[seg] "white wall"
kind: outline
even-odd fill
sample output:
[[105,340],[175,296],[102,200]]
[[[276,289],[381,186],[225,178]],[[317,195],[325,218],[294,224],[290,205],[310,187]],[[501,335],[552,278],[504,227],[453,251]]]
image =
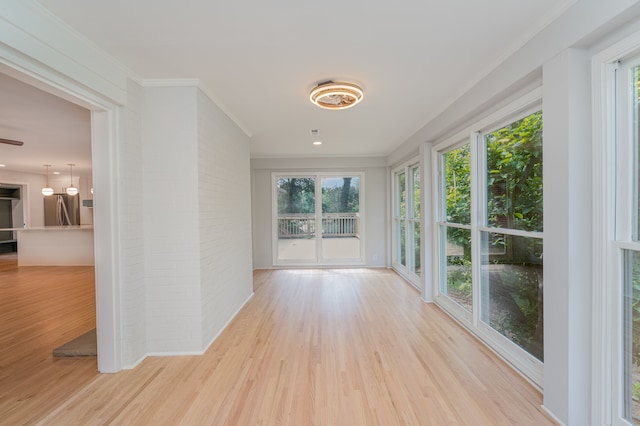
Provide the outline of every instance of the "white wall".
[[202,344],[205,349],[210,344],[253,293],[252,261],[251,256],[251,212],[249,150],[249,138],[200,90],[197,97],[198,112],[198,179],[200,255]]
[[544,339],[545,354],[544,379],[545,386],[544,399],[545,407],[566,423],[578,425],[589,424],[590,411],[584,408],[590,406],[591,358],[591,313],[592,275],[588,260],[591,255],[591,176],[590,61],[586,51],[569,49],[543,65],[543,81],[544,147],[543,151],[544,185],[544,319],[545,326]]
[[198,182],[197,159],[198,153],[196,87],[143,87],[142,94],[141,131],[143,147],[143,214],[145,273],[147,316],[147,350],[152,353],[194,352],[201,350],[200,263],[198,217]]
[[[25,190],[22,195],[23,201],[26,205],[26,225],[29,227],[37,227],[44,226],[44,207],[43,196],[41,192],[46,183],[46,176],[44,175],[15,172],[4,170],[0,170],[0,183],[17,184],[24,185]],[[20,224],[14,224],[15,227],[20,227]]]
[[118,215],[120,219],[119,237],[122,254],[121,264],[122,296],[122,311],[127,314],[122,316],[122,363],[125,368],[131,368],[147,354],[146,319],[145,252],[144,230],[143,153],[141,113],[142,109],[142,87],[130,79],[127,88],[127,105],[124,112],[126,121],[125,130],[126,136],[119,141],[119,174],[125,184],[120,187],[120,211]]
[[387,223],[386,206],[388,201],[387,186],[387,171],[384,158],[379,157],[365,158],[305,158],[251,159],[252,187],[253,251],[253,264],[256,269],[273,267],[272,254],[272,203],[271,172],[302,172],[306,171],[333,172],[364,172],[365,204],[364,208],[365,234],[365,265],[371,267],[383,267],[388,265],[386,253],[387,237],[386,229]]
[[[249,139],[195,84],[174,86],[170,82],[157,86],[147,86],[142,89],[141,122],[142,195],[143,205],[129,205],[138,218],[142,210],[146,318],[132,324],[132,336],[139,334],[138,327],[146,321],[146,350],[153,354],[172,354],[201,353],[225,327],[252,294]],[[132,117],[128,136],[135,138],[135,102],[129,105]],[[131,164],[125,172],[137,180],[136,164]],[[133,139],[133,156],[141,155]],[[131,265],[135,272],[139,271],[137,265]]]

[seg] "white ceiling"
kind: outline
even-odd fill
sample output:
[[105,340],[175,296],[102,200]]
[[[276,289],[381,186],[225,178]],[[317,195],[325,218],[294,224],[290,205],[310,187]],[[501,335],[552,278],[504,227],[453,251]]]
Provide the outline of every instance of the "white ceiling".
[[[81,0],[38,0],[41,4],[143,79],[199,78],[205,91],[251,136],[251,157],[312,156],[383,156],[389,153],[445,108],[576,0],[408,0],[397,2],[374,0],[328,0],[313,3],[307,0],[235,1],[197,0],[115,0],[102,2]],[[317,83],[329,80],[358,83],[366,91],[363,101],[354,107],[343,111],[323,110],[309,103],[308,94]],[[5,115],[12,107],[2,105],[0,111],[0,137],[11,137],[11,130],[35,132],[32,126],[17,130],[13,120],[3,124]],[[45,116],[28,118],[24,124],[49,122],[55,129],[61,127],[63,118],[54,118],[52,108]],[[66,141],[51,138],[56,132],[48,132],[49,139],[38,138],[34,143],[55,144],[60,153],[66,151]],[[41,151],[35,163],[53,162],[53,154]],[[320,148],[312,145],[311,129],[319,129]],[[0,160],[11,149],[0,145]],[[63,163],[80,162],[67,154]],[[4,88],[0,103],[5,104]]]
[[17,80],[0,72],[0,138],[22,141],[24,146],[15,146],[0,143],[0,163],[5,165],[0,170],[45,174],[47,169],[42,166],[49,163],[51,172],[59,171],[63,176],[68,176],[70,172],[69,163],[74,164],[74,176],[88,175],[91,170],[90,112],[86,109]]

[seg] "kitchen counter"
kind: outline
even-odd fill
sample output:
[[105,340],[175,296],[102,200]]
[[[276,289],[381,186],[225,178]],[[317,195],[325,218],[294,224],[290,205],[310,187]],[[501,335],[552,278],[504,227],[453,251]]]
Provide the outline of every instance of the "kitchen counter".
[[94,255],[93,226],[89,225],[81,226],[37,227],[15,229],[17,233],[18,253],[18,266],[87,266],[94,265]]
[[49,226],[22,228],[18,228],[0,229],[0,231],[12,230],[15,231],[48,231],[71,230],[93,230],[93,225],[80,225],[76,226]]
[[0,231],[33,231],[54,230],[79,230],[77,229],[86,230],[93,230],[93,225],[79,225],[77,226],[50,226],[32,227],[10,228],[0,228]]

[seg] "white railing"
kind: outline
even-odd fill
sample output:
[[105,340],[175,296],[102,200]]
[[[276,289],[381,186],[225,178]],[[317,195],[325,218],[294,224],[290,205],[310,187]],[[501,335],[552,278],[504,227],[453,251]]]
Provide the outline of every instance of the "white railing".
[[359,237],[359,217],[357,213],[328,213],[322,215],[322,237]]
[[315,215],[311,214],[288,214],[286,215],[282,215],[278,217],[278,230],[279,238],[311,238],[315,236]]
[[[359,217],[358,213],[326,213],[322,215],[322,237],[328,238],[345,237],[359,237]],[[285,238],[314,238],[316,231],[316,224],[315,215],[311,214],[287,214],[278,216],[278,235],[280,239]]]

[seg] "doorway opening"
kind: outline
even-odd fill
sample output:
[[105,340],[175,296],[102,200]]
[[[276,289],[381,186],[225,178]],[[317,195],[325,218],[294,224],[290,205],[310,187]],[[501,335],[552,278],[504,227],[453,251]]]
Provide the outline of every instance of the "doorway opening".
[[[0,171],[0,295],[11,304],[3,306],[3,323],[0,329],[0,339],[6,343],[0,352],[0,361],[9,378],[41,370],[37,361],[52,358],[54,348],[96,328],[96,288],[93,234],[93,208],[81,205],[82,201],[92,201],[91,110],[42,88],[42,82],[36,87],[30,77],[6,74],[0,68],[0,90],[4,94],[0,102],[0,138],[17,143],[0,144],[0,156],[3,164]],[[65,221],[53,223],[47,219],[56,212],[64,214]],[[54,202],[62,199],[75,201],[63,204]],[[93,368],[97,373],[97,362],[93,358]],[[42,190],[49,187],[54,194]],[[46,328],[34,325],[47,324]],[[70,196],[70,188],[76,191]]]
[[24,204],[22,196],[26,188],[22,185],[0,182],[0,254],[7,253],[17,253],[17,237],[15,228],[24,226],[25,222]]

